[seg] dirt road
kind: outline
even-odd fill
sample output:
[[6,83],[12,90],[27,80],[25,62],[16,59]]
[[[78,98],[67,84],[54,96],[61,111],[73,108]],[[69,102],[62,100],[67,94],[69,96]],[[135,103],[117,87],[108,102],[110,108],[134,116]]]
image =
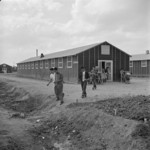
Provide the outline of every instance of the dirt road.
[[[65,102],[65,103],[69,104],[68,103],[76,102],[77,98],[79,102],[89,102],[99,100],[103,100],[108,98],[119,97],[131,96],[142,95],[149,95],[150,93],[150,78],[132,78],[131,80],[131,84],[125,84],[117,82],[107,82],[106,84],[100,85],[97,86],[97,90],[92,91],[92,85],[88,85],[87,88],[87,95],[88,95],[86,99],[82,99],[81,96],[81,88],[79,84],[64,84]],[[52,96],[54,95],[53,84],[49,84],[51,85],[48,87],[46,86],[47,82],[48,81],[33,80],[35,79],[20,78],[9,76],[4,76],[0,75],[0,80],[2,80],[16,87],[25,89],[28,93],[29,92],[34,95],[38,95],[38,93],[39,93],[46,96]]]

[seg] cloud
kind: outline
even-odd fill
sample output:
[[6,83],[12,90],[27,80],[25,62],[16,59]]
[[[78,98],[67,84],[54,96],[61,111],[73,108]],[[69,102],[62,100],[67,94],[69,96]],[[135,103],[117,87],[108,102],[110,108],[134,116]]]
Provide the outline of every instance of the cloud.
[[[74,4],[72,6],[72,12],[71,10],[72,19],[60,26],[60,30],[66,34],[71,35],[73,40],[73,37],[76,37],[77,42],[72,41],[72,43],[76,43],[80,44],[80,41],[82,41],[82,44],[88,44],[89,42],[101,40],[109,40],[116,43],[122,44],[125,48],[129,49],[130,46],[136,48],[136,45],[140,42],[145,42],[145,47],[148,47],[148,4],[148,0],[125,0],[127,1],[121,0],[81,0],[76,0]],[[129,46],[126,46],[128,45],[123,43],[126,43],[131,40],[133,40],[133,44],[131,45],[132,42],[129,42]],[[143,48],[140,43],[139,45],[140,45],[138,49]],[[134,40],[135,42],[136,40],[137,44],[135,44]]]
[[[3,0],[0,5],[0,34],[0,40],[2,44],[0,46],[1,58],[3,54],[3,60],[8,57],[9,52],[10,50],[12,55],[16,62],[25,59],[32,55],[34,56],[35,48],[44,53],[48,53],[69,48],[98,42],[107,41],[123,49],[127,50],[127,52],[131,52],[136,49],[139,53],[143,49],[147,49],[148,47],[149,26],[148,25],[149,20],[148,13],[149,0],[80,0],[67,0],[63,1],[53,0]],[[17,59],[16,56],[19,50],[19,52],[23,51],[23,56]]]
[[71,28],[73,34],[78,33],[82,31],[89,31],[93,32],[93,30],[100,29],[105,30],[109,30],[121,28],[130,29],[131,26],[131,30],[135,28],[136,27],[143,29],[141,26],[142,22],[144,26],[147,26],[147,21],[146,17],[148,13],[148,1],[146,0],[144,2],[144,4],[142,0],[131,0],[133,1],[128,0],[124,1],[125,0],[115,0],[115,2],[112,0],[76,0],[75,4],[72,7],[72,20],[65,24],[66,32],[69,31],[70,34],[71,32]]

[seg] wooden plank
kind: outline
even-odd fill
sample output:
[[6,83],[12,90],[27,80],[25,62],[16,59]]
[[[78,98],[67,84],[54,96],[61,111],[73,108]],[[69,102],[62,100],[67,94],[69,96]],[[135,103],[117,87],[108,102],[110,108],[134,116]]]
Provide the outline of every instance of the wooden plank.
[[92,67],[95,67],[95,63],[94,56],[95,58],[94,53],[94,48],[93,48],[91,49],[90,50],[90,69],[91,71]]
[[96,66],[95,63],[96,62],[95,57],[95,46],[94,49],[94,66]]
[[115,60],[114,66],[115,70],[114,68],[115,72],[115,82],[117,80],[117,76],[116,71],[117,67],[116,69],[116,61],[117,63],[116,56],[116,48],[114,48],[115,52],[115,56],[114,60]]
[[90,56],[90,50],[88,50],[89,55],[88,68],[90,70],[91,61]]
[[98,46],[96,46],[95,49],[95,66],[98,66],[98,62],[99,58],[98,53],[99,55],[98,50]]
[[98,60],[100,60],[100,54],[99,45],[98,48]]
[[121,59],[121,51],[119,51],[120,53],[120,57],[119,55],[120,59],[119,65],[120,63],[120,70],[122,68]]

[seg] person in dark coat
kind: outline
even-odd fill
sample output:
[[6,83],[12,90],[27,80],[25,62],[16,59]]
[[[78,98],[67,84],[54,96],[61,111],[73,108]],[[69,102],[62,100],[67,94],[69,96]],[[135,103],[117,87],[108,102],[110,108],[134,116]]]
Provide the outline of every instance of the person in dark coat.
[[59,72],[58,71],[58,70],[55,66],[54,70],[55,74],[55,82],[54,80],[55,87],[54,87],[57,99],[60,100],[60,104],[61,106],[64,102],[63,99],[64,95],[63,90],[63,75]]
[[81,71],[79,75],[79,80],[81,84],[82,92],[82,98],[86,97],[87,95],[86,91],[87,83],[87,82],[89,78],[89,74],[85,69],[85,67],[81,67]]

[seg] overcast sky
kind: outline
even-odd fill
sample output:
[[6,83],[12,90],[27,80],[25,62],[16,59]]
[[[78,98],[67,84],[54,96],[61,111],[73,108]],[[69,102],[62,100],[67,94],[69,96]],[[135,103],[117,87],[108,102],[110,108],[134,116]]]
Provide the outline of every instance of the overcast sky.
[[1,0],[0,5],[0,63],[7,63],[11,65],[16,65],[16,63],[25,59],[35,56],[36,49],[39,49],[39,54],[42,53],[46,54],[71,48],[90,44],[100,42],[107,41],[119,48],[132,55],[133,54],[145,53],[146,50],[150,49],[150,29],[147,27],[150,26],[150,12],[148,12],[150,9],[150,0]]

